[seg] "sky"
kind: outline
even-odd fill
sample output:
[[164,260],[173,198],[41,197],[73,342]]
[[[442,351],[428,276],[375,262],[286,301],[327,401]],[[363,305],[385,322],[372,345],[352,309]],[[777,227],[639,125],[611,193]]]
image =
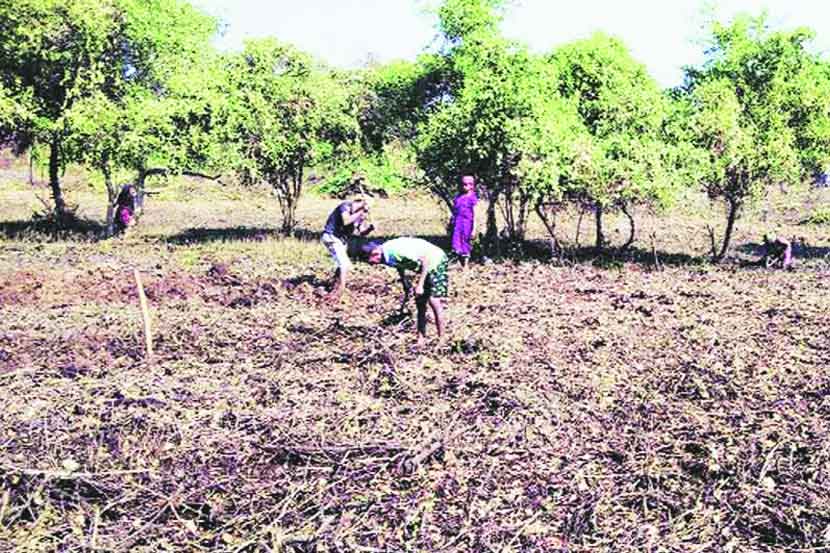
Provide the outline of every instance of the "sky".
[[[627,45],[634,57],[646,65],[653,77],[665,88],[682,83],[682,66],[699,64],[702,60],[705,14],[713,14],[717,20],[728,21],[741,11],[757,15],[766,9],[772,27],[784,29],[807,26],[817,32],[815,47],[825,53],[830,52],[830,0],[518,0],[508,11],[502,29],[506,36],[524,43],[536,52],[546,52],[561,44],[601,31],[619,38]],[[436,17],[432,9],[437,0],[191,0],[194,4],[222,20],[226,30],[216,43],[221,49],[239,49],[244,39],[270,36],[293,44],[335,66],[358,67],[370,59],[383,62],[395,59],[413,59],[436,42]]]

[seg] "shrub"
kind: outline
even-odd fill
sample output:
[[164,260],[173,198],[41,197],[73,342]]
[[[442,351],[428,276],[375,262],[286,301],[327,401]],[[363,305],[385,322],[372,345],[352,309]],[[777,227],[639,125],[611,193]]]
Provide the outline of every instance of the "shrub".
[[830,224],[830,206],[821,206],[816,208],[815,208],[809,216],[801,222],[801,224],[818,225],[823,225]]

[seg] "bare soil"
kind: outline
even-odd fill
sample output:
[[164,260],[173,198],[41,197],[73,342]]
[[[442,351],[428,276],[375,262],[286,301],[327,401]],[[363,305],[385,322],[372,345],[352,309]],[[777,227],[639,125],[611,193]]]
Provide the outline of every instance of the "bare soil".
[[[767,270],[752,264],[765,223],[749,215],[740,224],[734,256],[722,267],[708,264],[698,245],[708,219],[687,212],[643,217],[643,237],[658,231],[662,271],[650,261],[651,244],[644,240],[632,254],[597,255],[581,249],[559,260],[520,253],[463,270],[452,265],[447,337],[416,346],[411,308],[398,315],[400,292],[394,272],[358,263],[343,303],[329,304],[320,296],[331,268],[323,247],[312,241],[279,238],[277,220],[261,226],[266,232],[220,232],[252,225],[257,212],[241,203],[233,216],[227,204],[156,204],[135,233],[108,243],[7,238],[0,269],[0,551],[226,551],[230,552],[463,551],[613,552],[628,551],[820,551],[830,547],[830,301],[824,247],[830,243],[827,229],[801,226],[789,215],[778,223],[805,242],[796,271]],[[437,236],[445,221],[439,210],[428,203],[389,199],[375,208],[383,233]],[[133,266],[140,269],[151,308],[155,356],[146,360]],[[308,198],[300,222],[313,229],[333,202]],[[573,237],[574,219],[560,226]],[[169,241],[188,232],[188,243]]]

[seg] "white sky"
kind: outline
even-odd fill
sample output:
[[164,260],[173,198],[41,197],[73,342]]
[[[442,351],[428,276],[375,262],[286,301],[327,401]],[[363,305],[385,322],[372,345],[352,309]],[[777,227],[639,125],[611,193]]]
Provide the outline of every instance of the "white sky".
[[[773,27],[790,29],[799,26],[808,26],[817,32],[816,46],[826,53],[830,48],[830,0],[518,0],[517,5],[510,7],[503,28],[505,35],[523,42],[536,51],[547,51],[558,45],[600,30],[622,39],[637,59],[644,63],[660,84],[667,87],[681,83],[683,65],[700,63],[702,56],[700,42],[706,7],[721,21],[727,21],[739,12],[759,13],[766,9]],[[216,42],[220,48],[237,49],[245,38],[273,36],[313,54],[333,65],[348,67],[360,67],[370,56],[382,62],[397,58],[412,59],[432,43],[436,34],[436,16],[428,10],[437,0],[192,0],[194,4],[221,18],[227,26],[226,34]]]

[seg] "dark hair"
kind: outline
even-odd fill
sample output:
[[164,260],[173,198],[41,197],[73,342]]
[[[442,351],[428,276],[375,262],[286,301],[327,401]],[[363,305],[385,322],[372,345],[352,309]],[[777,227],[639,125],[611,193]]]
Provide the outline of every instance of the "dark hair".
[[133,208],[135,201],[133,194],[134,186],[129,184],[123,186],[118,196],[116,201],[116,205],[128,207]]
[[362,245],[360,249],[363,256],[367,258],[375,249],[382,245],[378,242],[374,241],[370,241]]

